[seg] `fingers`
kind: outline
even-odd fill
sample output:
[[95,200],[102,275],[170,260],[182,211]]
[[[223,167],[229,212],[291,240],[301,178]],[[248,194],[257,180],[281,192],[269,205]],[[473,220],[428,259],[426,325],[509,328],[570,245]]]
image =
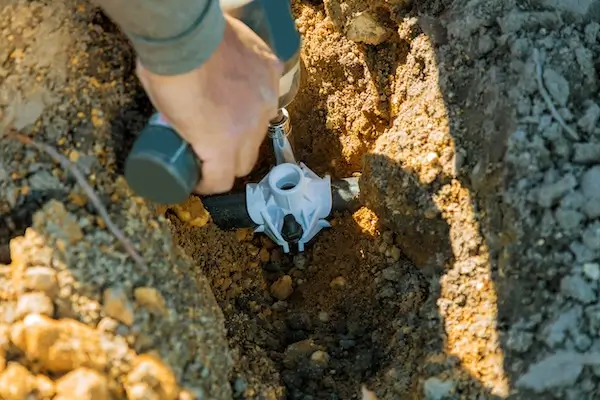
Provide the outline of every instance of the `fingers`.
[[234,184],[236,176],[236,150],[235,146],[221,146],[213,151],[205,149],[194,148],[195,153],[200,156],[202,163],[201,179],[196,188],[196,193],[203,195],[220,194],[231,190]]

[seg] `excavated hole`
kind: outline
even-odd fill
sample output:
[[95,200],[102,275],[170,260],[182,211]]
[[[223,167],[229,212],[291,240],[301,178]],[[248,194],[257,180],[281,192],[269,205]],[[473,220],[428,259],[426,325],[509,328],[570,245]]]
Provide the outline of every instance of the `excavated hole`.
[[[175,238],[207,277],[224,314],[229,341],[236,362],[231,383],[237,398],[246,398],[251,393],[293,399],[354,399],[363,383],[375,387],[394,376],[394,393],[410,394],[415,384],[426,334],[419,313],[429,294],[428,281],[409,259],[399,252],[393,233],[388,231],[382,238],[377,216],[367,209],[362,209],[354,215],[336,215],[333,219],[333,229],[322,232],[304,254],[286,255],[265,237],[245,231],[225,232],[210,224],[201,228],[191,227],[181,221],[173,210],[167,210],[164,215],[170,221]],[[322,139],[310,136],[327,130],[324,119],[312,116],[312,110],[320,102],[313,97],[320,77],[312,75],[291,107],[292,123],[298,137],[293,137],[300,155],[310,154],[312,145]],[[151,105],[139,86],[132,101],[119,111],[112,123],[112,132],[120,170],[136,135],[151,113]],[[318,148],[309,166],[319,173],[331,172],[331,165],[345,165],[338,145],[327,149],[326,157],[321,157]],[[273,159],[267,140],[259,164],[247,181],[260,181]],[[287,191],[295,186],[293,182],[285,180],[278,187]],[[98,17],[105,29],[110,30],[110,22]],[[238,182],[236,190],[243,188],[243,182]],[[335,81],[347,78],[335,76]],[[334,129],[330,134],[339,135]]]

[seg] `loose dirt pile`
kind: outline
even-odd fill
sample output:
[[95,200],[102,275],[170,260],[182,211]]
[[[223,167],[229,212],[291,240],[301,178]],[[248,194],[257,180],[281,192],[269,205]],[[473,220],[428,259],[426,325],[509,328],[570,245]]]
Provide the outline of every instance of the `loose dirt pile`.
[[[352,215],[337,215],[305,255],[285,255],[269,241],[245,231],[223,232],[209,221],[198,198],[157,213],[131,193],[119,175],[129,145],[151,110],[133,75],[133,56],[121,33],[87,3],[13,0],[0,3],[0,126],[10,121],[34,140],[52,145],[83,170],[113,219],[147,261],[145,269],[134,263],[69,173],[42,152],[9,139],[0,140],[0,265],[0,361],[0,399],[40,398],[221,399],[358,399],[363,383],[382,399],[583,399],[600,397],[600,169],[598,62],[600,48],[600,5],[596,2],[518,1],[363,1],[359,0],[293,1],[293,7],[304,41],[303,58],[308,72],[299,95],[290,108],[297,156],[317,173],[343,177],[359,173],[365,207]],[[251,179],[259,179],[272,161],[268,156]]]

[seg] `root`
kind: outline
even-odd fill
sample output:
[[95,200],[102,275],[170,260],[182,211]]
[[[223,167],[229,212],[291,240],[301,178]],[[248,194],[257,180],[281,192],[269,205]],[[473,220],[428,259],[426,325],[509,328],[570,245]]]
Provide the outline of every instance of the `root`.
[[533,59],[536,65],[536,79],[538,86],[539,91],[542,97],[547,105],[552,115],[556,120],[563,128],[573,140],[577,141],[581,140],[580,139],[579,135],[570,127],[566,123],[554,105],[552,100],[543,83],[543,76],[542,63],[540,59],[539,49],[533,49]]
[[11,128],[8,128],[1,137],[11,138],[17,140],[26,145],[30,145],[47,154],[67,171],[73,175],[78,183],[83,189],[91,203],[92,203],[109,230],[112,234],[123,246],[126,251],[141,270],[140,272],[148,271],[148,267],[142,256],[138,253],[133,244],[117,226],[110,217],[106,208],[102,203],[100,199],[79,169],[65,157],[52,147],[46,144],[35,141]]

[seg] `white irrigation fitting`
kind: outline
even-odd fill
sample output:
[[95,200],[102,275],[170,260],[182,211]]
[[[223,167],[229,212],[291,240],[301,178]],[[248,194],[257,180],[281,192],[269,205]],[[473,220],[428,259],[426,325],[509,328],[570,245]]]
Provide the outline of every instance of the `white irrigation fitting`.
[[305,244],[324,228],[332,226],[324,219],[329,216],[332,207],[331,179],[329,175],[322,179],[302,163],[298,165],[294,163],[283,163],[276,166],[258,184],[248,184],[246,188],[246,197],[248,213],[251,218],[258,226],[254,232],[263,232],[283,248],[285,253],[290,253],[290,243],[296,243],[300,252],[304,251]]

